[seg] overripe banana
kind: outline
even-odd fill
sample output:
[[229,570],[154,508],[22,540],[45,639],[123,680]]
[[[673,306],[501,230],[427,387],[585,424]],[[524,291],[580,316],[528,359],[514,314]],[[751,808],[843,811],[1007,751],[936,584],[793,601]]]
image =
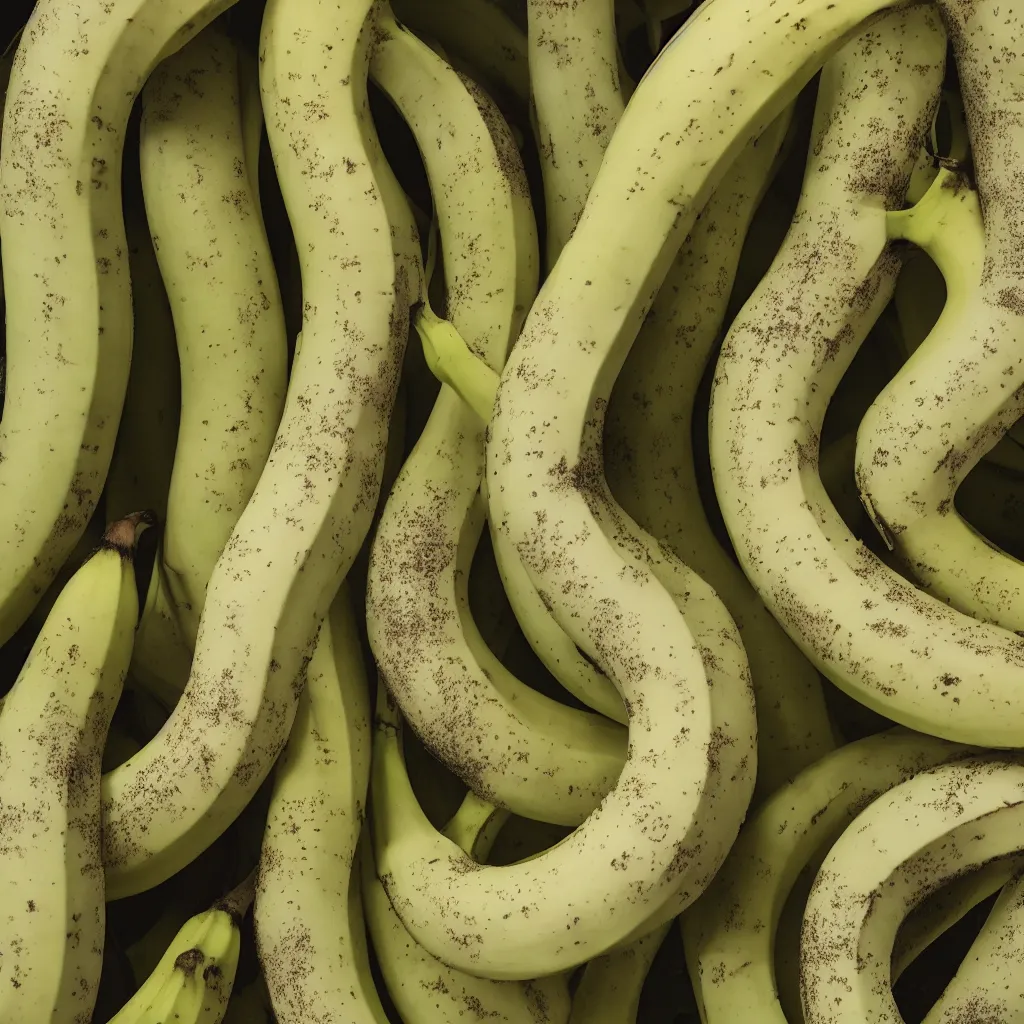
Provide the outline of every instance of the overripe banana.
[[100,771],[103,745],[128,667],[138,609],[132,557],[137,534],[151,519],[141,513],[111,524],[95,554],[73,576],[59,596],[0,712],[0,930],[0,1019],[45,1024],[76,1024],[91,1017],[101,970],[104,942],[104,878],[101,858]]
[[[419,292],[419,252],[414,226],[381,154],[367,111],[366,76],[377,8],[370,0],[325,9],[270,0],[263,19],[261,85],[271,147],[300,252],[305,306],[301,348],[294,361],[281,424],[258,484],[212,573],[188,684],[165,727],[140,753],[104,778],[104,861],[110,899],[157,885],[208,846],[234,820],[264,780],[286,739],[317,632],[339,585],[367,534],[376,504],[386,446],[386,433],[408,330],[408,306]],[[331,131],[324,132],[310,110],[330,119]]]
[[183,45],[233,0],[112,0],[99,6],[83,24],[80,6],[60,0],[40,0],[34,7],[16,52],[5,106],[0,161],[0,204],[5,212],[2,236],[6,303],[6,390],[0,432],[0,642],[5,642],[22,623],[83,532],[98,501],[109,466],[128,377],[132,330],[128,256],[121,206],[121,156],[127,120],[138,89],[157,62]]

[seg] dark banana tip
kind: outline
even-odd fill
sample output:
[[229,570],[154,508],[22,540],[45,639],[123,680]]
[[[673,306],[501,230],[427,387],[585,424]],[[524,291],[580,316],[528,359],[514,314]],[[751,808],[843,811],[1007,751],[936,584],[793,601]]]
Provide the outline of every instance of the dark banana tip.
[[128,515],[109,524],[100,543],[100,549],[116,550],[124,561],[132,561],[138,538],[145,529],[156,524],[156,514],[150,510],[143,510]]
[[214,903],[213,908],[228,913],[236,925],[240,925],[254,898],[258,875],[258,865],[233,889]]

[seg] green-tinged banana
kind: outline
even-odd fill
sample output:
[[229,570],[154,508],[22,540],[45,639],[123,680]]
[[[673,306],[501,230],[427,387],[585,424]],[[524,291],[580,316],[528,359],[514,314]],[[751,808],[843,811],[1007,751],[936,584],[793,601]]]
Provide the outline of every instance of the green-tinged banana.
[[774,963],[775,937],[786,901],[802,871],[821,862],[829,848],[867,802],[925,768],[967,755],[969,748],[897,729],[852,743],[831,752],[770,796],[744,825],[735,846],[708,891],[680,918],[688,967],[704,1024],[726,1024],[759,1013],[766,1022],[786,1022],[777,994]]
[[[368,847],[361,858],[363,903],[370,935],[387,988],[404,1024],[446,1024],[469,1011],[478,1018],[513,1024],[565,1024],[569,1016],[570,1001],[565,973],[524,981],[497,981],[476,977],[446,965],[421,947],[403,925],[374,870],[373,860]],[[484,861],[507,814],[479,799],[470,791],[442,833],[477,863]],[[378,707],[387,715],[384,696],[378,695]]]
[[987,281],[998,260],[986,238],[980,198],[962,172],[942,167],[927,193],[911,208],[888,215],[889,236],[914,242],[929,255],[945,278],[946,302],[933,328],[866,412],[858,429],[856,474],[862,502],[889,549],[896,549],[922,587],[961,611],[1013,631],[1024,633],[1024,566],[974,530],[957,512],[954,502],[956,489],[984,452],[1024,410],[1024,386],[1016,386],[1021,396],[1012,397],[1020,362],[1018,314],[992,293]]
[[[748,668],[735,627],[712,589],[619,510],[596,473],[588,500],[609,540],[628,553],[636,566],[644,564],[668,590],[704,654],[711,695],[716,752],[709,758],[709,802],[722,825],[714,841],[705,842],[687,866],[698,877],[725,855],[734,835],[726,823],[733,822],[737,828],[749,801],[756,762],[754,745],[755,727]],[[428,362],[444,369],[446,381],[470,404],[477,400],[476,413],[482,419],[492,407],[499,376],[476,357],[449,323],[440,332],[423,331],[425,350],[435,352]],[[653,910],[650,917],[613,945],[627,944],[679,914],[699,893],[683,878],[678,890]],[[430,885],[419,888],[417,897],[407,887],[409,880],[393,882],[407,914],[425,914]],[[587,424],[591,446],[590,465],[599,464],[600,411]],[[490,387],[476,394],[460,385],[465,378],[480,384],[487,372],[491,374]],[[634,789],[643,789],[642,783],[632,783]]]
[[981,929],[953,977],[926,1016],[924,1024],[962,1024],[966,1021],[997,1021],[1001,1024],[1019,1024],[1024,1018],[1024,935],[1024,880],[1019,873],[1003,887]]
[[[606,395],[674,253],[717,184],[750,137],[760,134],[782,112],[824,59],[867,17],[885,5],[870,2],[835,5],[809,0],[797,13],[720,1],[703,6],[659,56],[640,82],[608,146],[579,223],[528,315],[526,325],[504,369],[489,428],[487,492],[491,519],[514,545],[561,626],[619,685],[630,717],[630,749],[617,787],[588,821],[545,857],[549,869],[557,867],[557,903],[538,900],[553,917],[549,933],[567,932],[592,956],[641,929],[667,903],[699,896],[717,866],[702,859],[729,844],[740,817],[718,812],[720,754],[740,755],[739,742],[723,750],[721,739],[738,735],[717,718],[700,651],[672,596],[652,571],[611,538],[590,505],[604,484],[600,458],[594,461],[594,397]],[[452,913],[448,926],[456,935],[479,934],[484,939],[453,955],[481,970],[485,954],[522,969],[527,922],[502,919],[501,897],[538,889],[526,866],[511,866],[488,887],[494,910],[484,897],[487,868],[462,878],[455,890],[472,925]],[[616,876],[594,885],[609,864],[597,851],[620,848],[629,855]],[[631,891],[630,901],[603,901],[620,886]],[[638,823],[656,819],[662,827],[644,832]],[[600,910],[593,900],[594,890],[603,893]],[[733,59],[742,40],[743,60]]]
[[293,363],[284,412],[266,467],[211,576],[188,684],[163,730],[134,757],[104,778],[104,856],[109,898],[126,896],[158,884],[196,856],[231,824],[261,785],[286,740],[320,624],[368,532],[377,501],[386,447],[386,433],[408,331],[408,307],[419,293],[419,247],[411,216],[380,152],[367,107],[367,69],[377,13],[373,0],[357,0],[340,8],[270,1],[262,25],[261,85],[270,144],[301,258],[305,307],[301,348]]
[[672,923],[665,922],[627,946],[592,960],[587,964],[573,995],[569,1024],[636,1024],[642,990],[654,959]]
[[163,954],[132,998],[108,1023],[114,1024],[221,1024],[231,995],[240,952],[240,924],[253,898],[256,874],[252,874],[209,909],[186,920],[172,937]]
[[[968,618],[907,583],[852,537],[826,496],[816,470],[818,440],[828,398],[891,291],[898,262],[886,240],[886,206],[898,206],[925,117],[913,118],[908,104],[890,108],[891,88],[877,105],[859,70],[847,83],[831,75],[820,92],[815,147],[822,156],[809,165],[797,217],[778,258],[729,331],[717,366],[710,417],[711,455],[717,496],[740,563],[773,613],[817,667],[852,698],[905,725],[959,741],[991,746],[1024,744],[1024,722],[1017,713],[1012,681],[1024,670],[1024,641],[1003,630]],[[914,108],[925,114],[941,71],[944,48],[941,30],[926,6],[889,15],[872,29],[903,19],[906,31],[887,45],[916,55],[888,80],[915,97]],[[882,123],[891,138],[885,152],[902,154],[903,167],[878,159]],[[867,160],[880,171],[868,180],[852,176]],[[920,60],[925,44],[932,60],[926,77]],[[953,42],[962,47],[974,35],[957,33]]]
[[[596,716],[569,708],[529,688],[511,675],[482,640],[468,608],[468,571],[484,524],[484,507],[478,496],[484,453],[484,425],[451,387],[443,386],[425,428],[392,489],[373,542],[367,588],[367,629],[381,676],[424,744],[480,796],[524,816],[574,825],[584,819],[614,783],[624,756],[625,732]],[[448,321],[438,322],[425,302],[416,318],[417,329],[428,336],[450,321],[478,357],[481,381],[492,380],[503,362],[535,290],[538,258],[535,230],[522,164],[503,119],[488,98],[411,34],[394,23],[381,34],[370,71],[410,124],[424,159],[435,199],[446,276]]]
[[605,428],[605,470],[611,490],[628,514],[665,544],[715,589],[737,624],[750,665],[758,715],[758,794],[764,796],[830,750],[833,742],[817,671],[785,634],[735,562],[716,539],[706,516],[697,483],[692,424],[698,388],[723,324],[741,250],[752,215],[770,180],[793,113],[790,108],[760,137],[748,145],[707,204],[675,258],[619,374],[611,396]]
[[138,531],[151,520],[146,514],[136,514],[110,525],[98,550],[69,581],[58,598],[0,712],[0,1000],[0,1019],[45,1024],[76,1024],[91,1017],[102,965],[105,926],[103,866],[101,860],[100,771],[104,742],[129,664],[138,608],[132,556]]
[[[287,341],[280,292],[247,160],[253,159],[243,119],[238,46],[214,24],[154,70],[143,90],[140,144],[142,183],[153,242],[173,315],[181,373],[181,413],[160,553],[162,570],[157,579],[165,582],[185,645],[193,647],[212,569],[254,490],[274,440],[284,401],[287,370]],[[162,669],[158,653],[147,650],[145,612],[135,661],[156,676]],[[164,681],[184,687],[187,677]]]
[[512,98],[526,110],[530,102],[530,84],[527,39],[523,31],[494,0],[393,0],[392,7],[397,18],[416,34],[428,40],[436,40],[450,55],[472,69],[473,75],[488,91],[502,99]]
[[[805,910],[801,943],[801,997],[806,1024],[871,1024],[901,1020],[890,984],[892,948],[900,924],[913,907],[953,878],[1021,850],[1024,819],[1024,764],[1011,758],[977,756],[922,771],[869,804],[835,842],[816,877]],[[987,1019],[1003,1021],[1020,1011],[1001,1004],[995,983],[989,993],[997,1012]]]
[[121,157],[128,115],[141,84],[161,57],[178,49],[233,0],[109,0],[89,15],[87,26],[80,5],[59,0],[42,0],[35,4],[17,49],[7,94],[0,151],[0,202],[4,211],[2,238],[6,302],[6,391],[0,431],[0,643],[5,642],[25,619],[82,534],[99,499],[110,462],[127,383],[133,336],[128,253],[121,207]]
[[550,271],[576,226],[604,154],[626,103],[620,86],[613,0],[576,0],[572,3],[552,3],[547,0],[528,0],[529,81],[536,115],[546,214],[546,267]]
[[289,739],[275,771],[273,792],[261,850],[259,880],[254,910],[257,949],[277,1019],[283,1024],[317,1020],[350,1024],[371,1024],[385,1019],[354,933],[358,919],[349,905],[353,887],[358,900],[358,870],[352,866],[363,820],[371,749],[369,692],[349,586],[342,586],[321,629]]

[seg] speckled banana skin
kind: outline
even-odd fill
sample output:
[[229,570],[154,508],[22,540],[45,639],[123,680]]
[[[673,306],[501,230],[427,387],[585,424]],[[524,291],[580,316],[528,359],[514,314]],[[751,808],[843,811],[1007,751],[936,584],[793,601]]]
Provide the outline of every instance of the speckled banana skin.
[[[565,1024],[569,1016],[570,1000],[565,973],[527,981],[495,981],[477,977],[449,967],[420,946],[402,924],[376,874],[372,856],[360,857],[364,908],[369,931],[385,983],[404,1024],[447,1024],[464,1016],[510,1024]],[[480,800],[471,791],[442,831],[475,861],[484,862],[507,814]]]
[[294,362],[281,424],[261,478],[212,574],[188,684],[165,727],[140,753],[104,777],[104,856],[109,896],[125,896],[160,883],[206,848],[240,812],[266,776],[286,740],[317,632],[337,589],[366,537],[377,501],[386,447],[386,437],[408,331],[408,307],[419,293],[418,240],[408,209],[395,201],[397,187],[384,164],[367,110],[366,76],[377,5],[370,0],[330,9],[272,1],[265,10],[262,35],[261,84],[271,149],[300,254],[305,308],[301,344]]
[[[604,487],[592,401],[607,393],[674,254],[719,180],[747,143],[781,113],[815,69],[875,6],[805,3],[802,10],[767,7],[748,10],[719,1],[702,8],[651,67],[630,102],[607,149],[578,226],[541,291],[504,371],[491,422],[487,458],[489,510],[493,523],[509,537],[563,629],[619,685],[629,714],[630,748],[617,786],[581,828],[546,855],[549,880],[556,879],[558,920],[551,902],[537,901],[553,918],[545,932],[567,936],[545,959],[590,958],[639,932],[669,901],[690,902],[706,887],[717,866],[709,855],[712,844],[725,851],[743,813],[717,806],[722,733],[707,683],[703,656],[669,592],[646,567],[610,539],[592,506]],[[503,918],[498,908],[524,892],[539,896],[529,865],[517,865],[488,880],[484,869],[466,876],[458,885],[459,904],[475,925],[453,915],[448,929],[473,941],[444,955],[486,972],[524,970],[531,953],[524,946],[528,922]],[[604,902],[607,892],[632,891],[630,900]],[[743,61],[733,61],[733,41],[743,46]],[[705,652],[712,663],[727,644]],[[435,915],[448,909],[438,892]]]
[[569,1024],[636,1024],[642,990],[653,962],[670,927],[671,922],[664,922],[645,935],[616,951],[593,959],[586,966],[573,996]]
[[371,743],[369,693],[349,589],[345,585],[339,593],[321,630],[289,740],[275,770],[273,791],[261,851],[259,877],[254,913],[257,950],[279,1024],[317,1020],[327,1024],[376,1024],[385,1020],[354,936],[349,896],[359,877],[353,878],[355,852],[362,827],[370,766]]
[[727,861],[706,893],[680,918],[688,966],[704,1024],[726,1024],[756,1012],[763,1021],[784,1024],[786,1019],[777,997],[774,957],[775,936],[786,900],[803,869],[821,862],[833,842],[869,801],[923,769],[969,754],[970,748],[896,729],[841,747],[806,769],[771,796],[744,825]]
[[240,924],[252,900],[254,880],[251,876],[207,910],[193,916],[183,923],[153,969],[142,982],[135,994],[108,1023],[116,1024],[221,1024],[232,992],[240,951]]
[[1017,400],[1006,398],[1016,375],[1024,374],[1024,353],[1017,339],[1024,334],[1024,306],[1019,324],[1002,307],[994,324],[992,307],[999,303],[982,279],[996,257],[987,252],[980,196],[961,173],[943,167],[923,198],[909,210],[889,215],[890,235],[915,242],[935,261],[946,281],[947,301],[932,330],[866,412],[858,429],[856,476],[864,505],[888,546],[897,550],[924,589],[974,617],[1024,634],[1024,565],[996,548],[967,524],[954,507],[955,489],[984,453],[981,449],[963,459],[956,439],[979,427],[979,418],[994,419],[1000,432],[1024,409],[1024,386]]
[[620,83],[613,0],[527,0],[530,87],[536,115],[547,224],[546,265],[550,271],[579,220],[608,143],[626,104]]
[[758,713],[758,794],[768,794],[832,748],[832,734],[817,672],[779,626],[734,561],[716,540],[706,517],[697,484],[693,450],[692,421],[697,389],[722,327],[742,245],[754,210],[769,181],[793,111],[788,110],[758,140],[749,144],[707,204],[675,258],[618,377],[610,399],[605,430],[605,471],[613,495],[639,524],[663,542],[715,589],[737,624],[750,665]]
[[[801,996],[806,1024],[871,1024],[900,1019],[890,985],[890,960],[897,929],[910,910],[948,881],[996,859],[1020,851],[1024,813],[1024,763],[1009,757],[978,756],[921,772],[867,806],[834,844],[815,879],[805,910],[801,944]],[[994,1020],[1010,1020],[1016,1007],[1003,1004],[998,990],[989,990]]]
[[102,754],[107,732],[127,672],[138,611],[132,556],[136,524],[122,520],[109,530],[101,547],[66,584],[46,621],[0,713],[0,1019],[45,1024],[80,1024],[91,1020],[102,967],[105,923],[103,866],[101,862],[100,775]]
[[174,319],[181,374],[181,414],[160,557],[186,645],[193,647],[212,569],[253,492],[272,445],[284,403],[287,372],[287,341],[279,287],[249,168],[241,104],[241,83],[237,46],[219,26],[211,26],[155,70],[143,89],[140,140],[142,182],[151,234]]
[[132,341],[132,317],[127,246],[121,208],[120,167],[125,128],[134,98],[151,69],[230,5],[232,0],[117,0],[93,7],[74,0],[45,0],[35,5],[17,48],[7,95],[0,160],[0,197],[6,297],[6,395],[0,431],[0,644],[19,627],[75,545],[96,507],[109,465],[126,388]]
[[1018,1024],[1024,1017],[1024,896],[1024,877],[1019,873],[1001,889],[986,920],[952,979],[926,1016],[924,1024],[961,1024],[965,1021],[988,1019],[1006,1024]]
[[[477,493],[484,466],[484,425],[453,389],[444,386],[418,442],[394,484],[376,532],[369,567],[367,593],[367,631],[381,674],[404,714],[428,748],[480,796],[524,816],[566,824],[580,823],[613,785],[624,758],[625,736],[621,728],[542,696],[513,677],[481,642],[466,601],[467,574],[485,519]],[[501,367],[537,285],[537,245],[525,177],[512,137],[494,105],[420,41],[396,24],[383,24],[370,71],[410,124],[424,158],[437,209],[448,290],[447,315],[476,356],[495,370]]]
[[[851,696],[902,724],[959,741],[995,746],[1024,744],[1024,721],[1018,713],[1013,681],[1024,669],[1024,642],[1006,631],[975,621],[912,587],[853,538],[826,497],[816,467],[819,432],[828,400],[866,332],[891,293],[898,265],[886,239],[886,207],[898,207],[921,135],[927,125],[943,60],[942,33],[928,8],[913,8],[900,15],[906,31],[883,47],[902,49],[909,59],[898,75],[891,69],[886,96],[848,103],[839,77],[819,97],[820,116],[814,146],[821,156],[810,165],[795,222],[776,261],[732,326],[717,364],[710,419],[712,469],[720,505],[741,565],[773,613],[817,667]],[[860,91],[865,76],[859,70],[847,96]],[[893,102],[897,90],[907,99],[897,108]],[[834,106],[827,111],[822,105],[834,91]]]

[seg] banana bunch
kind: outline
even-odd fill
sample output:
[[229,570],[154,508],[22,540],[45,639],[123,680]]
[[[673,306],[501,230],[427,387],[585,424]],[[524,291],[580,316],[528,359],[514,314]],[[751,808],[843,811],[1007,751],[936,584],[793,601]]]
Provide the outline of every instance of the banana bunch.
[[3,313],[0,499],[0,1021],[388,1024],[731,1024],[745,1017],[781,1024],[1023,1021],[1024,724],[1015,687],[1024,672],[1024,222],[1018,212],[1023,169],[1024,11],[988,0],[803,0],[793,5],[717,0],[265,0],[38,0],[17,12],[0,63],[0,245]]

